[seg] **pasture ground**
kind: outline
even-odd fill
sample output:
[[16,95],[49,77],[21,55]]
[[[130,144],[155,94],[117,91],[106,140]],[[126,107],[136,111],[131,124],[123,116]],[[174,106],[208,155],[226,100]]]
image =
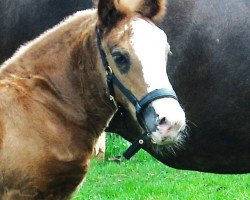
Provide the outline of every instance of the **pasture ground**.
[[121,138],[112,134],[109,134],[107,140],[107,149],[105,162],[101,162],[92,158],[91,166],[82,187],[71,200],[158,200],[250,200],[250,174],[238,175],[221,175],[173,169],[162,164],[142,150],[129,161],[124,161],[120,163],[109,161],[109,159],[121,154],[129,145],[129,143]]

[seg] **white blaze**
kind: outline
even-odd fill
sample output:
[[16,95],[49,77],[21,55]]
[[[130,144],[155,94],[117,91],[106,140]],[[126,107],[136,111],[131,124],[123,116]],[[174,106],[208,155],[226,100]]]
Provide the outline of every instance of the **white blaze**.
[[142,65],[145,82],[148,84],[148,92],[158,88],[166,88],[173,89],[168,79],[166,72],[166,66],[168,53],[170,52],[170,47],[167,41],[167,37],[163,31],[151,23],[141,19],[138,19],[132,22],[133,32],[133,36],[131,40],[134,49]]
[[[162,88],[173,89],[166,74],[167,57],[170,51],[170,47],[167,40],[167,37],[163,31],[151,23],[141,19],[137,19],[132,22],[133,35],[131,39],[132,45],[137,56],[141,63],[145,82],[148,86],[148,92],[158,89]],[[177,101],[171,98],[165,98],[154,101],[152,104],[154,108],[160,119],[166,119],[166,124],[158,126],[158,132],[153,133],[152,137],[155,142],[159,143],[164,143],[164,141],[175,140],[177,135],[180,130],[184,129],[185,125],[185,114]]]

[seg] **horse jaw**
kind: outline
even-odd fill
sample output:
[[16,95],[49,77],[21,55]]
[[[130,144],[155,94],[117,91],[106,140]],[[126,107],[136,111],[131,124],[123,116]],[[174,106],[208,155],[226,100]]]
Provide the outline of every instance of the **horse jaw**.
[[[133,31],[132,44],[135,52],[141,64],[145,83],[148,85],[147,91],[150,92],[156,89],[163,88],[172,89],[172,87],[167,76],[166,70],[167,58],[168,53],[170,53],[170,47],[167,41],[167,38],[164,32],[154,25],[147,21],[139,19],[132,21]],[[153,142],[161,145],[169,143],[178,142],[179,135],[180,131],[184,130],[185,126],[185,114],[183,110],[179,104],[175,99],[169,98],[155,100],[152,104],[158,117],[159,118],[151,120],[158,120],[152,123],[156,123],[156,131],[152,132],[151,138]]]

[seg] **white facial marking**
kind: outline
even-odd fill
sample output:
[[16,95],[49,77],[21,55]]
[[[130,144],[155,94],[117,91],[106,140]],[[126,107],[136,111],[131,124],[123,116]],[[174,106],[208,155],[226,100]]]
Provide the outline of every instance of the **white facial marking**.
[[143,69],[144,79],[148,86],[148,92],[149,92],[157,88],[168,88],[173,89],[168,79],[166,72],[166,66],[168,53],[170,52],[170,47],[167,41],[167,37],[163,31],[154,25],[142,19],[138,19],[132,22],[133,32],[133,36],[131,40],[134,49],[142,65]]
[[[167,41],[167,37],[163,31],[151,23],[141,19],[137,19],[131,23],[133,31],[133,34],[131,39],[132,45],[136,54],[138,58],[141,63],[143,72],[144,79],[148,87],[148,92],[158,89],[162,88],[173,89],[166,74],[167,57],[170,52],[170,47]],[[152,104],[158,116],[158,122],[157,131],[152,134],[152,139],[158,144],[164,144],[173,141],[177,140],[179,131],[183,130],[185,127],[185,114],[177,101],[171,98],[164,98],[154,101]]]

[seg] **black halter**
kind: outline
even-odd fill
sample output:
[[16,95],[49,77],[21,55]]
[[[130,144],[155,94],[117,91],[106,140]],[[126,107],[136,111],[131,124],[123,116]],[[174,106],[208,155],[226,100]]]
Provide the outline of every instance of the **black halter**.
[[178,100],[176,95],[174,91],[173,90],[165,89],[166,88],[158,89],[154,90],[145,95],[141,100],[139,100],[120,82],[112,71],[109,64],[106,53],[105,52],[103,48],[101,40],[101,36],[98,28],[96,28],[96,31],[97,43],[101,58],[104,67],[106,71],[107,82],[111,96],[115,97],[114,86],[114,85],[122,92],[124,96],[126,96],[128,100],[132,103],[135,108],[136,112],[137,120],[142,128],[144,129],[145,133],[140,136],[128,149],[124,154],[123,154],[126,159],[130,159],[135,153],[139,151],[145,141],[149,140],[149,134],[152,132],[145,122],[143,115],[144,112],[154,100],[160,99],[163,98],[172,98]]

